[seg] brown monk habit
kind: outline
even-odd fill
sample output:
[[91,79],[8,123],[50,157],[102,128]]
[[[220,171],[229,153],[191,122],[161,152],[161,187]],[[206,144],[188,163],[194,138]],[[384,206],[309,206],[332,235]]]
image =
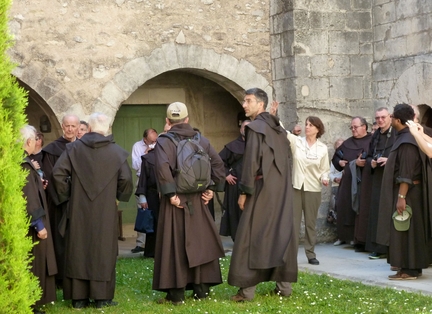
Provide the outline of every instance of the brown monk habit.
[[66,149],[57,162],[53,170],[54,183],[60,202],[68,201],[65,255],[66,259],[64,285],[64,299],[78,300],[83,299],[110,300],[114,298],[115,284],[115,267],[118,250],[118,217],[116,199],[120,201],[128,201],[133,191],[132,174],[127,162],[128,153],[123,149],[114,143],[112,136],[105,136],[91,131],[79,140],[67,145]]
[[243,157],[245,146],[245,142],[241,135],[237,139],[227,144],[219,154],[224,163],[226,177],[230,174],[237,178],[236,185],[231,185],[226,182],[225,187],[225,192],[223,206],[224,204],[224,213],[221,220],[220,230],[220,234],[224,236],[231,236],[234,242],[237,229],[242,212],[238,205],[238,195],[239,197],[238,185],[242,177]]
[[[351,137],[344,141],[335,153],[332,159],[332,163],[337,170],[340,171],[344,170],[344,173],[340,182],[335,207],[337,211],[337,234],[339,239],[348,243],[354,240],[354,230],[356,213],[353,209],[352,202],[352,175],[348,162],[343,169],[339,164],[340,159],[346,160],[350,162],[358,158],[362,152],[368,152],[369,146],[372,136],[369,132],[367,135],[361,138],[357,138]],[[343,152],[343,158],[340,157],[339,151]]]
[[56,277],[57,284],[61,287],[64,276],[64,268],[65,258],[64,254],[65,248],[65,244],[63,236],[59,233],[59,225],[67,207],[67,203],[60,204],[55,190],[52,172],[55,164],[63,152],[66,148],[66,144],[71,143],[62,137],[60,137],[42,149],[42,154],[43,154],[41,167],[44,172],[45,177],[48,181],[48,185],[46,190],[46,194],[48,209],[56,259],[58,268],[58,273]]
[[284,129],[279,124],[279,120],[265,112],[258,115],[255,120],[246,126],[246,146],[244,156],[242,178],[240,184],[240,189],[247,193],[247,197],[236,235],[228,278],[228,284],[240,287],[250,287],[264,281],[297,282],[297,253],[295,240],[293,214],[293,196],[291,160],[291,148]]
[[45,194],[40,176],[34,167],[29,157],[26,157],[21,167],[29,172],[27,176],[26,183],[23,188],[23,192],[27,200],[26,206],[27,212],[31,219],[33,225],[38,219],[47,231],[47,238],[42,240],[37,235],[36,227],[29,227],[28,235],[34,243],[38,242],[32,249],[31,255],[34,257],[31,263],[31,272],[38,278],[42,291],[41,299],[36,302],[36,306],[42,305],[56,300],[55,277],[54,277],[57,272],[57,267],[55,257],[54,248]]

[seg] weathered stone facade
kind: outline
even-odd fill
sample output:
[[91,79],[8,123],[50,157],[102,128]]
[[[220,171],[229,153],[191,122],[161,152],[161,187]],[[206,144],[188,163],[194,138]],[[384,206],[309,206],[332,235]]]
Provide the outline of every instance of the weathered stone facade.
[[[390,107],[399,102],[422,104],[421,113],[425,115],[432,101],[432,92],[429,87],[432,80],[432,1],[428,0],[197,0],[176,1],[170,0],[59,0],[54,2],[46,0],[15,0],[12,6],[10,28],[17,42],[9,54],[19,64],[14,74],[30,92],[29,121],[37,126],[41,112],[49,117],[53,125],[53,132],[47,135],[48,142],[60,135],[58,121],[66,112],[73,112],[85,119],[93,111],[102,111],[114,118],[122,104],[164,104],[181,99],[193,108],[190,118],[219,149],[239,133],[232,119],[239,112],[244,89],[256,86],[262,88],[281,103],[279,114],[286,126],[290,127],[311,115],[320,116],[328,130],[323,138],[332,155],[335,138],[352,136],[347,127],[351,116],[362,115],[371,123],[375,108],[383,106]],[[329,191],[325,189],[317,223],[324,227],[328,204]],[[320,227],[320,240],[332,240],[332,229]]]
[[160,74],[179,69],[197,70],[200,76],[212,80],[224,88],[238,100],[242,98],[243,89],[256,85],[271,93],[271,77],[268,8],[268,1],[240,1],[214,0],[186,1],[159,0],[155,1],[142,0],[130,1],[51,1],[43,0],[30,2],[17,0],[12,5],[10,28],[16,39],[16,44],[10,53],[19,66],[14,73],[19,79],[43,98],[59,120],[66,112],[74,112],[85,119],[93,111],[102,111],[114,117],[121,104],[141,85]]

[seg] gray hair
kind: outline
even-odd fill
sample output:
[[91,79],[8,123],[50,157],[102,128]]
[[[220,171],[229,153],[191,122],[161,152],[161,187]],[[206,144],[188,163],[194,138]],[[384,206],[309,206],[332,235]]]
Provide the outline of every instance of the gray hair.
[[91,132],[95,132],[103,135],[106,136],[108,135],[110,126],[110,118],[104,114],[102,113],[94,113],[90,115],[89,119],[88,124],[91,130]]
[[23,143],[25,143],[30,139],[35,139],[37,131],[36,128],[30,125],[24,125],[20,130],[21,136],[22,141],[23,139]]
[[69,118],[73,118],[76,120],[78,127],[80,123],[80,120],[78,116],[74,114],[66,114],[62,119],[62,125],[63,125],[66,119]]

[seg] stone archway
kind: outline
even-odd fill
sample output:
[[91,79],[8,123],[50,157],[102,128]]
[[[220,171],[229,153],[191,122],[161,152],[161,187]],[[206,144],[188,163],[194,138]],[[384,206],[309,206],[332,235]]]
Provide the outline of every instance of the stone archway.
[[188,70],[189,69],[195,73],[213,81],[221,86],[231,93],[236,99],[241,100],[243,96],[244,89],[252,87],[258,87],[266,91],[271,98],[272,93],[272,89],[271,85],[267,79],[257,73],[255,67],[247,61],[243,60],[239,60],[231,56],[217,53],[213,50],[193,45],[181,45],[172,43],[168,43],[155,50],[148,56],[137,58],[125,64],[122,70],[116,74],[112,80],[106,84],[97,100],[92,105],[91,111],[103,112],[113,117],[123,101],[129,97],[136,89],[150,79],[162,73],[178,69]]
[[421,62],[413,65],[405,70],[399,77],[393,86],[388,99],[387,106],[392,107],[397,104],[402,102],[410,104],[432,104],[432,90],[430,87],[432,84],[432,63]]

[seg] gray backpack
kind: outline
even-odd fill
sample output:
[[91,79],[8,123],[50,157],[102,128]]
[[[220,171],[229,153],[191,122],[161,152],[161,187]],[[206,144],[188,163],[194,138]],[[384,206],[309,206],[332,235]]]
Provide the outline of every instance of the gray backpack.
[[174,133],[169,132],[165,134],[161,134],[161,136],[168,137],[176,145],[177,163],[176,168],[174,171],[174,177],[176,185],[176,192],[182,194],[196,193],[206,190],[211,183],[211,159],[200,144],[200,135],[198,132],[194,137],[181,139]]

